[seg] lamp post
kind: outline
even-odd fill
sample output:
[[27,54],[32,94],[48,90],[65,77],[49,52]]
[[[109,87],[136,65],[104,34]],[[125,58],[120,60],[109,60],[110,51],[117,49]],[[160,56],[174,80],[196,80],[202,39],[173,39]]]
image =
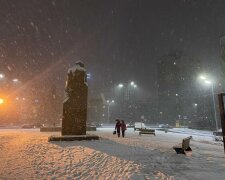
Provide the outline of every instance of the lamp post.
[[134,81],[128,81],[124,83],[119,83],[116,87],[118,91],[117,95],[116,93],[116,98],[117,104],[118,104],[120,108],[119,107],[120,115],[122,115],[125,119],[125,117],[128,119],[134,118],[136,117],[133,117],[137,115],[136,102],[136,94],[138,87]]
[[210,82],[210,81],[206,81],[204,82],[211,85],[212,97],[213,101],[214,113],[214,117],[216,125],[216,130],[218,130],[217,117],[216,109],[215,100],[214,93],[215,95],[214,91],[214,87],[213,83]]
[[[129,83],[125,83],[125,85],[121,83],[117,85],[119,86],[116,86],[120,89],[124,89],[122,91],[123,94],[121,95],[123,96],[122,98],[123,102],[124,100],[129,101],[131,100],[131,98],[135,99],[135,90],[137,87],[137,86],[134,81],[130,81]],[[132,93],[133,91],[133,95]]]
[[212,98],[213,102],[214,113],[214,117],[216,128],[216,130],[218,130],[217,115],[216,111],[216,107],[214,93],[214,86],[213,82],[209,81],[205,76],[200,76],[200,79],[204,80],[204,84],[205,83],[209,85],[211,85]]
[[109,101],[111,100],[107,100],[107,106],[108,104],[107,109],[108,118],[108,122],[109,124],[110,116],[110,105],[114,104],[115,101],[113,100]]

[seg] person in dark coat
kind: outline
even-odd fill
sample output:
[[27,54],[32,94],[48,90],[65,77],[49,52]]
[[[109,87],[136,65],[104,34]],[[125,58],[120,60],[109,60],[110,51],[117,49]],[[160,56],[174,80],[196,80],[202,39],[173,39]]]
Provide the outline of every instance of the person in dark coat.
[[124,121],[125,120],[121,120],[121,127],[122,133],[122,137],[125,137],[125,132],[127,129],[126,125]]
[[115,129],[117,132],[118,137],[120,137],[120,133],[121,125],[120,120],[116,119],[116,122]]

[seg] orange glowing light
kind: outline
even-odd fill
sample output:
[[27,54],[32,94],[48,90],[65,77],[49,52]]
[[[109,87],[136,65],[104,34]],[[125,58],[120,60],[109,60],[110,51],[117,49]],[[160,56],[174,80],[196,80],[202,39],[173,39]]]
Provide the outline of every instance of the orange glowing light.
[[4,103],[4,99],[0,98],[0,105]]

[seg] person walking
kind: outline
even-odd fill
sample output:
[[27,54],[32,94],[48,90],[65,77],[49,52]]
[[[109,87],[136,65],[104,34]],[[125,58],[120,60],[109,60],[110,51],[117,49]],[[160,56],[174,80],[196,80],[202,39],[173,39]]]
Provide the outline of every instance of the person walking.
[[117,132],[118,137],[120,137],[120,134],[121,124],[119,119],[116,119],[116,122],[115,129]]
[[121,120],[121,127],[122,133],[122,137],[125,137],[125,132],[127,129],[126,125],[124,121],[125,120]]

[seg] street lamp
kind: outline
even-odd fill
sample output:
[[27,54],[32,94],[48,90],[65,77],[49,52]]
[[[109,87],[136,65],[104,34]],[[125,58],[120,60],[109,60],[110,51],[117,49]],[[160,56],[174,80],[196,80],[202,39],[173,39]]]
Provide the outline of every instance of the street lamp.
[[138,86],[133,82],[135,81],[131,81],[130,84],[132,87],[136,88]]
[[4,103],[4,99],[0,98],[0,105]]
[[108,123],[110,119],[110,105],[114,104],[116,102],[113,100],[109,101],[111,100],[107,100],[107,102],[108,108],[107,106],[108,114],[107,112],[108,116]]
[[214,109],[214,115],[216,126],[216,130],[218,130],[217,116],[216,109],[215,101],[214,92],[214,84],[211,82],[207,80],[206,79],[205,83],[211,85],[212,96]]
[[200,79],[204,80],[204,83],[210,85],[211,85],[212,97],[213,101],[214,115],[215,122],[216,126],[216,130],[218,130],[217,116],[216,109],[215,101],[214,92],[214,84],[204,76],[202,75],[201,74]]
[[12,80],[13,82],[17,83],[19,80],[16,78]]
[[118,86],[119,88],[123,88],[124,86],[121,82]]
[[3,79],[5,77],[4,74],[1,73],[0,75],[0,79]]
[[206,77],[202,75],[199,77],[199,78],[203,80],[206,80]]
[[134,81],[129,81],[131,82],[127,84],[126,91],[125,96],[126,94],[126,99],[130,101],[131,100],[133,99],[134,101],[135,97],[135,90],[137,87],[137,86]]

